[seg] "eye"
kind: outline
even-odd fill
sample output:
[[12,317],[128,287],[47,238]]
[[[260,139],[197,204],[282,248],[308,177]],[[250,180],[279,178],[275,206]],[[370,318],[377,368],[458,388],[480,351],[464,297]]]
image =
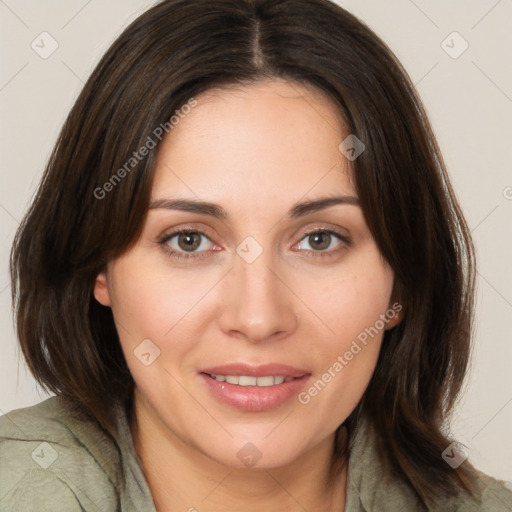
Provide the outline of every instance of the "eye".
[[159,243],[167,253],[173,257],[185,259],[191,258],[208,257],[206,253],[210,250],[213,243],[205,234],[199,231],[186,229],[184,230],[179,230],[165,236]]
[[[173,258],[180,259],[196,259],[209,257],[211,252],[220,249],[214,249],[215,245],[207,235],[200,231],[191,229],[177,230],[163,237],[159,242],[164,251]],[[303,235],[302,239],[293,247],[301,251],[308,253],[312,256],[321,257],[330,257],[335,256],[341,251],[351,244],[350,240],[345,236],[333,230],[327,229],[317,229]]]
[[325,257],[326,256],[333,256],[345,248],[350,245],[350,240],[345,236],[332,230],[326,229],[318,229],[311,232],[306,233],[301,240],[296,246],[299,250],[304,250],[311,253],[315,256]]

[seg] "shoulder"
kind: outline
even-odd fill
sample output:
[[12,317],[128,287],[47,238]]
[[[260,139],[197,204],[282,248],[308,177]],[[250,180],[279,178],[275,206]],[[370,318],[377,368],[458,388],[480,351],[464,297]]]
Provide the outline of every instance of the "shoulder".
[[[361,512],[386,511],[408,511],[424,509],[410,485],[391,467],[388,461],[379,457],[376,440],[376,432],[364,421],[355,431],[350,443],[347,483],[347,503],[346,510]],[[432,512],[512,512],[512,491],[508,484],[483,473],[471,466],[476,482],[473,491],[474,497],[462,492],[456,495],[444,496],[440,495],[428,510]]]
[[477,477],[477,489],[475,494],[478,501],[473,500],[461,503],[456,510],[462,512],[508,512],[512,511],[512,489],[509,483],[493,478],[477,470],[474,471]]
[[117,489],[120,478],[119,455],[115,444],[94,422],[78,420],[59,397],[52,397],[34,406],[14,410],[0,417],[0,451],[2,462],[0,469],[0,509],[6,512],[13,511],[45,510],[50,505],[53,512],[63,511],[117,510]]

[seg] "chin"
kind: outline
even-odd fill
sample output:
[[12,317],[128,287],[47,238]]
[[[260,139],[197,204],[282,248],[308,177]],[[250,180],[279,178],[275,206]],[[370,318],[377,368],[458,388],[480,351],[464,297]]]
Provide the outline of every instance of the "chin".
[[199,448],[205,455],[221,465],[232,468],[256,470],[261,469],[273,469],[287,466],[298,460],[308,450],[308,443],[302,438],[297,438],[291,433],[283,432],[279,435],[269,434],[269,429],[265,429],[265,432],[258,435],[251,435],[237,436],[224,442],[213,440],[208,446],[204,446],[204,440]]

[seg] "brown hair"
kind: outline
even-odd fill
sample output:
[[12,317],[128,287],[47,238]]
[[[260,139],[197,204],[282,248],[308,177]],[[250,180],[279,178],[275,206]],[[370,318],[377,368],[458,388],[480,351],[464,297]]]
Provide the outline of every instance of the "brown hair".
[[473,309],[474,255],[469,232],[448,180],[444,164],[423,107],[405,71],[389,49],[366,25],[329,0],[164,0],[140,16],[117,39],[98,64],[70,112],[52,154],[36,196],[16,236],[11,255],[11,276],[17,328],[23,353],[34,376],[43,387],[65,398],[108,430],[113,430],[112,403],[119,403],[130,411],[134,382],[124,358],[110,308],[99,305],[91,294],[95,278],[108,262],[122,253],[139,237],[149,202],[156,151],[150,151],[105,194],[98,192],[152,135],[156,127],[168,122],[175,111],[193,97],[213,87],[245,85],[269,78],[279,78],[314,86],[328,95],[341,109],[348,130],[364,142],[367,150],[353,162],[354,178],[367,223],[383,255],[395,272],[395,296],[404,307],[405,317],[400,325],[386,332],[375,372],[361,401],[345,423],[351,433],[363,418],[369,420],[381,441],[382,453],[425,505],[443,495],[471,490],[471,466],[467,463],[453,470],[440,456],[450,442],[442,431],[460,390],[468,362]]

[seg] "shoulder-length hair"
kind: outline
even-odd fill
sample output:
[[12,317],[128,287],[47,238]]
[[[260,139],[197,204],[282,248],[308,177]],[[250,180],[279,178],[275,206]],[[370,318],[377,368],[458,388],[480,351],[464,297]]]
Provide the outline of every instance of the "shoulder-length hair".
[[274,77],[313,86],[327,94],[340,108],[348,131],[363,141],[367,149],[352,163],[356,187],[369,229],[395,275],[394,294],[404,307],[405,317],[399,326],[385,333],[377,366],[366,393],[345,424],[352,433],[363,418],[369,421],[381,442],[381,453],[426,504],[437,496],[471,490],[472,467],[467,463],[454,470],[440,456],[450,442],[443,432],[463,381],[469,358],[474,286],[474,251],[468,229],[449,182],[443,160],[424,109],[407,74],[390,49],[362,22],[329,0],[164,0],[136,19],[111,46],[89,78],[65,122],[35,198],[15,238],[11,258],[12,291],[19,340],[29,368],[42,387],[61,396],[108,431],[113,430],[112,403],[119,403],[131,411],[134,383],[122,352],[112,313],[93,299],[93,282],[100,271],[138,239],[148,209],[156,151],[138,152],[175,114],[194,97],[214,87],[246,85]]

